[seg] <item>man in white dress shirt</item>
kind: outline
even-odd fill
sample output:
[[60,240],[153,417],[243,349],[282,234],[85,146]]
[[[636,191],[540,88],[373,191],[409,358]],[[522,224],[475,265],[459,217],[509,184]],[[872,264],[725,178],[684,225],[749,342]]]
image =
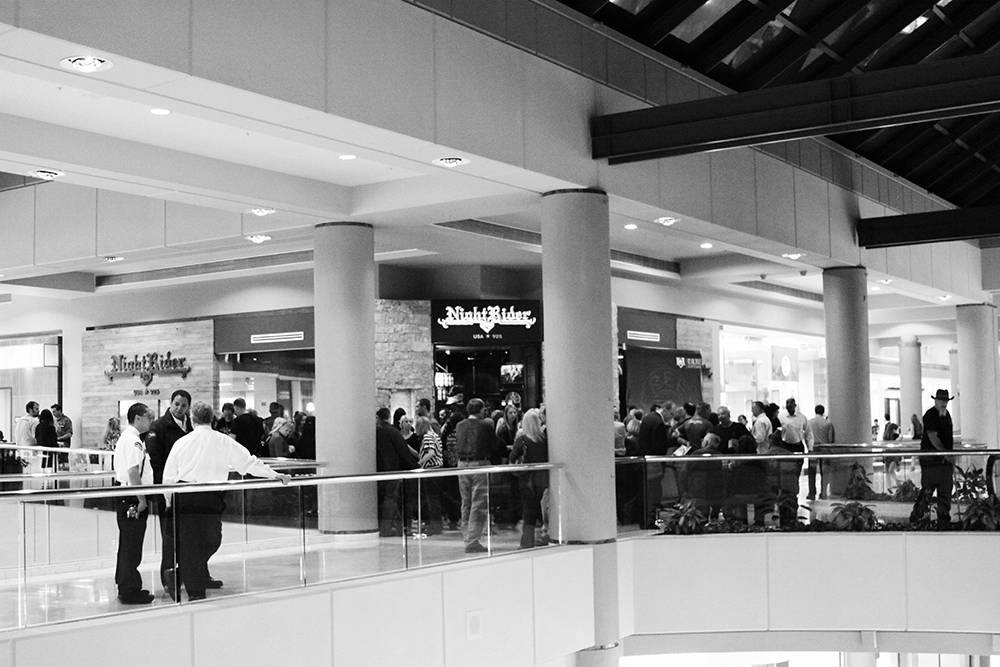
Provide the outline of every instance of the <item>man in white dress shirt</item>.
[[753,419],[751,433],[757,445],[759,450],[766,447],[768,439],[772,432],[772,426],[770,421],[764,412],[764,404],[760,401],[753,401],[751,408]]
[[[124,604],[149,604],[154,599],[148,590],[142,589],[142,581],[138,569],[142,556],[143,543],[149,514],[146,496],[122,496],[116,504],[117,522],[119,533],[115,579],[118,590],[118,600]],[[127,411],[127,423],[116,443],[113,458],[116,482],[123,487],[153,485],[153,472],[140,434],[148,431],[155,416],[144,403],[134,403]]]
[[[190,412],[194,430],[174,443],[164,465],[163,484],[225,482],[231,469],[240,474],[281,480],[286,485],[291,476],[278,473],[252,455],[235,440],[212,429],[213,407],[203,402],[195,402]],[[177,543],[178,579],[184,584],[189,600],[204,599],[210,582],[207,564],[209,559],[221,546],[222,532],[221,516],[225,505],[223,491],[210,491],[168,495],[167,504],[174,504],[174,516],[177,523]],[[176,599],[180,595],[175,585],[168,586],[168,592]]]

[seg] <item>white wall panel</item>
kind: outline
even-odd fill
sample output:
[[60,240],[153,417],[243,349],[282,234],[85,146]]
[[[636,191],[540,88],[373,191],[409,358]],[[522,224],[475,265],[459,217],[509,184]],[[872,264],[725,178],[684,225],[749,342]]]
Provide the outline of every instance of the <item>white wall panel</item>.
[[[924,284],[928,284],[946,291],[951,289],[951,282],[950,251],[949,244],[918,244],[909,246],[910,264],[910,276]],[[937,260],[932,265],[932,257]]]
[[886,248],[887,268],[888,273],[897,277],[907,279],[911,279],[910,247],[908,246]]
[[274,600],[257,600],[250,604],[235,604],[223,607],[204,606],[192,616],[195,667],[216,667],[220,665],[295,665],[299,667],[328,667],[332,662],[331,632],[332,624],[330,593],[308,594],[303,592],[298,595]]
[[768,547],[768,578],[770,630],[841,629],[902,629],[906,626],[903,564],[905,553],[904,535],[900,534],[873,535],[867,534],[813,535],[770,535]]
[[828,183],[822,179],[800,169],[795,169],[794,181],[795,185],[795,200],[796,246],[810,252],[823,256],[830,256],[830,233]]
[[241,214],[237,213],[173,202],[166,202],[166,245],[171,246],[197,243],[205,241],[225,239],[239,236],[242,229]]
[[160,0],[136,0],[92,3],[57,0],[32,0],[20,3],[19,23],[21,27],[81,44],[95,46],[108,51],[187,73],[190,66],[189,52],[190,48],[189,30],[190,7],[188,2],[164,2]]
[[987,290],[994,289],[1000,289],[1000,248],[985,248],[981,251],[982,255],[981,265],[982,267],[982,288]]
[[734,230],[752,234],[756,234],[756,197],[754,151],[743,147],[725,151],[709,153],[711,169],[711,184],[712,222]]
[[396,579],[381,583],[369,583],[353,588],[340,589],[333,592],[333,664],[339,666],[364,665],[409,665],[415,667],[437,667],[444,664],[442,574],[436,573],[431,575]]
[[445,663],[448,667],[529,665],[533,662],[532,575],[531,559],[526,558],[500,560],[466,568],[443,571]]
[[594,559],[591,549],[562,549],[532,557],[533,573],[534,626],[535,662],[545,662],[594,645]]
[[621,636],[625,637],[635,633],[635,599],[636,595],[635,572],[634,540],[621,540],[617,542],[618,554],[619,628]]
[[[144,667],[192,667],[191,619],[182,615],[149,615],[143,617],[118,619],[104,624],[90,623],[84,626],[63,625],[58,631],[20,637],[14,642],[15,667],[51,667],[55,664],[71,665],[75,667],[107,667],[113,664],[140,664]],[[241,634],[239,627],[224,627],[220,633],[219,641],[232,641]],[[246,627],[247,632],[259,632],[260,617],[255,617],[256,624]],[[240,664],[229,660],[230,653],[214,665]],[[234,652],[239,654],[240,648],[235,645]]]
[[430,141],[434,139],[435,103],[434,72],[434,14],[395,0],[328,0],[327,33],[332,48],[328,49],[327,70],[328,94],[326,108],[328,112]]
[[35,232],[35,262],[41,264],[88,258],[96,256],[96,189],[58,183],[49,183],[36,187]]
[[296,0],[293,12],[282,3],[276,3],[271,0],[242,0],[237,3],[212,0],[193,0],[191,36],[191,71],[194,75],[317,109],[325,109],[326,53],[326,0]]
[[3,240],[3,252],[0,252],[0,268],[8,268],[31,267],[34,262],[34,245],[35,187],[0,192],[0,234]]
[[437,143],[520,166],[524,159],[524,67],[529,56],[489,37],[472,31],[445,19],[437,18],[435,22],[435,71]]
[[0,644],[0,667],[13,667],[14,663],[13,643],[8,641],[2,641]]
[[724,535],[720,536],[662,537],[634,540],[635,587],[635,633],[690,632],[725,630],[763,630],[767,628],[767,584],[766,535]]
[[709,154],[702,153],[659,160],[660,196],[660,205],[668,210],[709,222],[712,216],[711,193],[711,171]]
[[1000,633],[1000,596],[996,595],[996,582],[1000,580],[1000,561],[996,557],[996,536],[988,533],[976,534],[950,533],[944,536],[911,534],[907,535],[906,550],[906,580],[908,629],[914,631],[951,631]]
[[855,266],[860,263],[861,257],[856,235],[856,223],[859,217],[857,196],[853,192],[831,184],[828,187],[830,209],[829,213],[830,217],[831,257]]
[[971,243],[963,243],[964,248],[966,255],[965,263],[969,269],[967,275],[969,293],[973,294],[983,289],[982,280],[983,275],[981,270],[982,264],[981,256],[983,251]]
[[[537,61],[526,69],[527,96],[525,102],[525,168],[561,177],[585,187],[597,183],[597,167],[599,163],[590,158],[590,142],[589,115],[583,110],[594,108],[595,84],[549,62]],[[655,175],[655,165],[646,165],[649,170]]]
[[753,151],[756,166],[757,234],[764,238],[795,246],[795,211],[794,168],[786,162],[776,159],[758,151]]
[[99,190],[97,194],[97,255],[111,255],[163,247],[165,239],[165,201],[157,199],[104,190]]

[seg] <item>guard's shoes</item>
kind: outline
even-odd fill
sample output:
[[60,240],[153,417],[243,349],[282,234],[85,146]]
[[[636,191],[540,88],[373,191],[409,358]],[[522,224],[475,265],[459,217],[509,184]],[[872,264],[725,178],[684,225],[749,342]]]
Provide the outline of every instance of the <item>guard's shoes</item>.
[[150,594],[148,590],[143,589],[124,594],[119,594],[118,599],[122,604],[131,605],[149,604],[153,602],[154,596]]
[[161,583],[163,584],[164,590],[171,599],[178,602],[179,595],[179,591],[177,587],[176,574],[175,570],[171,568],[161,573]]
[[479,542],[477,541],[466,545],[465,548],[465,553],[484,553],[489,550]]
[[207,597],[205,592],[193,592],[195,593],[188,592],[188,601],[194,601],[203,600]]
[[206,586],[207,589],[221,589],[223,586],[223,581],[215,579],[210,578],[207,583]]

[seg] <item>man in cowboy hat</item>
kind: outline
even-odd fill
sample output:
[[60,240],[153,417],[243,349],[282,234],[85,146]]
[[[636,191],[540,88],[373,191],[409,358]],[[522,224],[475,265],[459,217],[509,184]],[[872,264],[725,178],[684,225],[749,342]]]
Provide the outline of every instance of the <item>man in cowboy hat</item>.
[[[929,503],[932,495],[937,492],[937,524],[939,529],[943,530],[950,527],[950,510],[953,485],[953,462],[950,457],[936,456],[920,456],[922,496],[917,502]],[[938,389],[932,397],[935,404],[923,415],[923,434],[921,440],[921,451],[953,451],[953,424],[951,416],[947,409],[948,403],[953,398],[946,389]]]

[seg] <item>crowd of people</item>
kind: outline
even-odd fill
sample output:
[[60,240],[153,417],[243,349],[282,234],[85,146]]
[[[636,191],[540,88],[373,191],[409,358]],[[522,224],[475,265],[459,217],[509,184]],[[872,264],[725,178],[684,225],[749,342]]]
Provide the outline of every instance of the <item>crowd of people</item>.
[[[37,401],[29,401],[25,407],[25,414],[17,418],[14,425],[13,444],[26,447],[35,446],[70,448],[73,433],[72,420],[63,413],[62,406],[58,403],[52,404],[49,409],[41,409]],[[50,467],[54,469],[68,469],[68,454],[57,454],[45,453],[43,457],[43,467]],[[0,431],[0,442],[4,436]]]
[[[502,408],[488,413],[483,399],[473,398],[464,404],[461,394],[456,394],[435,419],[429,399],[419,400],[414,420],[401,407],[392,414],[386,406],[376,410],[376,460],[379,473],[415,469],[462,468],[510,463],[535,463],[548,461],[544,406],[523,411],[515,394],[507,397]],[[487,526],[493,524],[513,528],[522,523],[520,546],[526,548],[547,543],[548,471],[532,471],[493,477],[474,473],[445,477],[428,477],[420,480],[420,489],[412,482],[385,481],[379,483],[379,523],[381,536],[401,535],[417,515],[417,505],[426,523],[426,535],[436,535],[447,529],[462,529],[466,553],[487,551],[481,540]]]
[[[832,443],[835,437],[833,425],[827,417],[823,405],[816,405],[812,419],[800,413],[794,398],[788,398],[783,411],[774,403],[753,402],[750,420],[740,414],[734,421],[729,407],[719,406],[714,412],[708,403],[653,404],[647,412],[633,406],[623,423],[615,416],[615,452],[622,456],[695,456],[806,453],[818,444]],[[742,496],[767,497],[781,491],[798,493],[798,475],[802,465],[799,461],[772,466],[777,474],[768,479],[766,467],[758,465],[724,466],[710,463],[676,465],[664,464],[647,465],[645,470],[619,473],[618,490],[619,521],[652,527],[659,507],[666,499],[693,498],[706,516],[717,516],[724,498]],[[816,465],[811,461],[808,469],[809,499],[816,497]],[[746,520],[746,503],[734,503],[725,516]],[[763,520],[763,512],[755,520]]]

